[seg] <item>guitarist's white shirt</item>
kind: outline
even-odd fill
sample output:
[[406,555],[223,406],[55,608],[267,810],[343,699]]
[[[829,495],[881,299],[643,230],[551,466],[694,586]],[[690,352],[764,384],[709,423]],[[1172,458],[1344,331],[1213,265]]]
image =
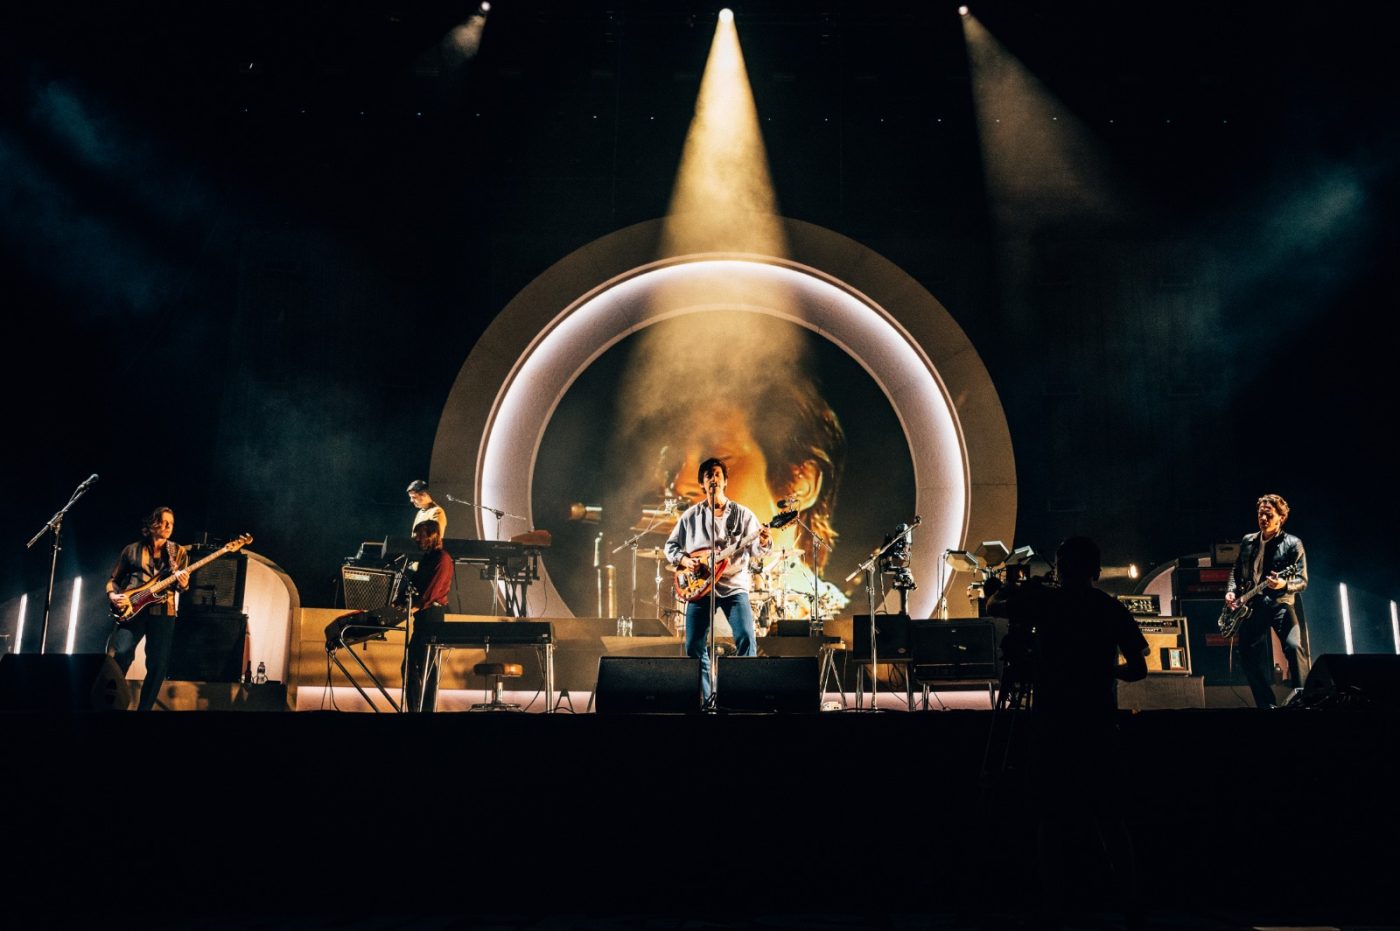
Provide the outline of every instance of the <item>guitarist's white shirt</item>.
[[[771,551],[771,542],[765,547],[758,539],[762,526],[752,511],[732,500],[727,501],[723,513],[716,516],[718,557],[722,559],[726,548],[748,541],[731,559],[730,563],[715,584],[715,593],[721,597],[751,590],[752,580],[750,569],[751,558],[759,558]],[[676,566],[684,555],[712,547],[709,506],[703,501],[688,508],[678,521],[665,544],[668,562]]]

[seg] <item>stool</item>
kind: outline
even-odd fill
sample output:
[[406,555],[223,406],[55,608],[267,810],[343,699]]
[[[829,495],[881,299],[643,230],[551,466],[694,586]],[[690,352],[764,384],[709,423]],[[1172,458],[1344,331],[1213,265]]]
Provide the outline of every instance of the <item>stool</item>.
[[502,680],[506,678],[517,678],[523,676],[523,665],[515,663],[488,663],[484,662],[474,665],[473,670],[475,675],[492,679],[494,687],[494,696],[491,702],[472,704],[470,711],[522,711],[521,707],[514,703],[507,703],[502,700],[503,687]]

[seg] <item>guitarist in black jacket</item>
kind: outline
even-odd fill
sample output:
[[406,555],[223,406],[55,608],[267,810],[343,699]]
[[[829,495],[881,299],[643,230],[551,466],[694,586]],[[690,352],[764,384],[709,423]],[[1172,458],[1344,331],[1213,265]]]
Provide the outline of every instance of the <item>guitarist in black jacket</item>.
[[[143,539],[124,547],[106,585],[107,596],[114,606],[122,607],[127,599],[126,591],[174,574],[178,590],[185,591],[189,583],[187,549],[170,540],[174,524],[174,513],[169,507],[157,507],[147,518],[142,527]],[[124,675],[133,662],[137,645],[146,638],[146,671],[137,710],[151,710],[167,674],[173,640],[176,609],[173,596],[163,602],[152,604],[129,619],[116,624],[109,638],[107,652],[114,657]]]
[[[1234,564],[1225,599],[1227,609],[1233,611],[1239,606],[1239,595],[1262,579],[1266,586],[1248,602],[1253,611],[1243,622],[1238,632],[1240,660],[1257,707],[1269,708],[1277,705],[1273,689],[1273,653],[1269,635],[1271,629],[1277,634],[1287,661],[1289,684],[1295,691],[1301,688],[1308,672],[1309,663],[1304,634],[1295,609],[1295,601],[1308,585],[1305,550],[1300,538],[1282,531],[1289,514],[1289,505],[1277,494],[1267,494],[1258,499],[1256,515],[1259,531],[1245,536]],[[1288,579],[1278,577],[1284,570],[1296,566]]]

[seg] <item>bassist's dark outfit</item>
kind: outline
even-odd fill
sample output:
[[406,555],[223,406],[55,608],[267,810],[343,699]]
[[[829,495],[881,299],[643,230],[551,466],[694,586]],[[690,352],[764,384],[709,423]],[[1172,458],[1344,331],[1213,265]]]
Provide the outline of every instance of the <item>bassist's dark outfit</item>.
[[1257,532],[1244,536],[1227,589],[1239,595],[1272,572],[1280,572],[1296,563],[1299,567],[1297,574],[1287,580],[1284,589],[1263,589],[1248,602],[1253,612],[1242,624],[1238,633],[1239,658],[1257,707],[1273,707],[1277,701],[1272,689],[1273,675],[1273,653],[1269,633],[1271,629],[1278,635],[1288,666],[1288,682],[1294,688],[1301,688],[1310,667],[1305,634],[1295,609],[1295,600],[1307,588],[1308,580],[1304,547],[1300,538],[1282,531],[1260,549],[1261,534]]
[[[129,620],[115,625],[108,642],[107,653],[114,657],[124,675],[134,660],[136,648],[144,637],[146,641],[146,671],[137,710],[151,710],[167,675],[173,641],[176,612],[176,596],[172,591],[167,601],[152,604]],[[170,541],[153,553],[150,540],[142,540],[124,547],[110,575],[113,591],[123,592],[171,574],[189,565],[188,553],[185,548]],[[188,586],[177,584],[182,590]]]

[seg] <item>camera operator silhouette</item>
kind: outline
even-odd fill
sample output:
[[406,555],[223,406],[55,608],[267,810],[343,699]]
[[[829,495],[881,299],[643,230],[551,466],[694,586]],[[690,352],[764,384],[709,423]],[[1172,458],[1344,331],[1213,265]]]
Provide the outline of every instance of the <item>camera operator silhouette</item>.
[[1114,891],[1132,926],[1139,918],[1134,848],[1123,815],[1130,805],[1119,769],[1116,735],[1117,681],[1136,681],[1146,677],[1148,645],[1129,611],[1114,598],[1093,586],[1101,571],[1099,546],[1086,536],[1064,540],[1056,554],[1057,584],[1020,584],[1000,591],[995,612],[1011,619],[1013,630],[1033,631],[1032,757],[1029,772],[1029,797],[1037,822],[1037,858],[1041,887],[1041,915],[1047,926],[1057,926],[1067,898],[1089,865],[1070,863],[1070,839],[1092,828],[1106,858]]

